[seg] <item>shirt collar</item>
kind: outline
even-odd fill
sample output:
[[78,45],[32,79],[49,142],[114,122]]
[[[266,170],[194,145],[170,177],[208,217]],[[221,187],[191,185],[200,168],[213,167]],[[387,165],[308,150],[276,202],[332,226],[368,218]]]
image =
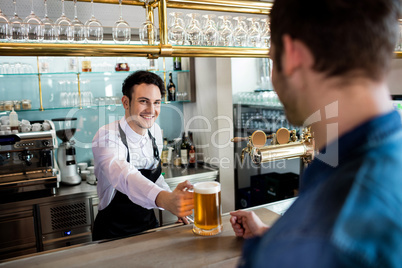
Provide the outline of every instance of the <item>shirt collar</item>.
[[143,147],[146,144],[148,139],[147,140],[148,135],[141,135],[136,132],[130,127],[125,118],[125,116],[124,115],[120,121],[120,125],[122,129],[126,134],[127,140],[131,143],[139,144],[141,146],[139,147]]

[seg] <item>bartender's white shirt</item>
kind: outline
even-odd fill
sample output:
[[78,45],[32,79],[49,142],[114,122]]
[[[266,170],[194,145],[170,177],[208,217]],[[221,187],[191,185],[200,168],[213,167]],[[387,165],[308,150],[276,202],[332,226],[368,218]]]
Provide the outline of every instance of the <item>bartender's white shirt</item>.
[[[147,209],[157,208],[155,200],[161,190],[171,191],[162,174],[155,183],[146,178],[140,173],[139,169],[151,169],[156,168],[157,164],[154,159],[152,141],[149,137],[148,132],[143,136],[132,130],[123,116],[123,118],[100,128],[96,134],[92,142],[92,149],[94,157],[95,170],[95,174],[98,180],[97,189],[99,200],[99,210],[106,208],[115,196],[117,190],[127,195],[132,202],[141,206]],[[161,130],[158,124],[155,123],[149,130],[156,141],[160,156],[163,145]],[[130,153],[130,163],[126,162],[127,156],[127,149],[121,139],[118,126],[119,121],[122,129],[125,132]]]

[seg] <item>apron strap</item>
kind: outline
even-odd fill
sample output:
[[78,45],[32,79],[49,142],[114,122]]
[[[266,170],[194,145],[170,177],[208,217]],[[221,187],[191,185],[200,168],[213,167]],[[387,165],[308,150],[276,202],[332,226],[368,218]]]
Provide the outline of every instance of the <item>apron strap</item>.
[[158,161],[160,160],[158,147],[157,147],[155,138],[152,135],[149,130],[148,128],[148,134],[152,141],[153,150],[154,158]]
[[[152,135],[148,128],[148,134],[151,140],[152,140],[153,152],[154,158],[158,161],[160,160],[158,147],[157,147],[155,138]],[[128,152],[127,157],[127,162],[130,162],[130,156],[127,142],[127,138],[125,133],[122,129],[120,125],[120,123],[118,123],[119,130],[121,138],[121,139],[123,143],[127,149]]]
[[124,131],[122,129],[120,125],[120,123],[118,123],[119,130],[121,138],[121,139],[123,143],[127,149],[127,162],[130,162],[130,155],[128,147],[126,135]]

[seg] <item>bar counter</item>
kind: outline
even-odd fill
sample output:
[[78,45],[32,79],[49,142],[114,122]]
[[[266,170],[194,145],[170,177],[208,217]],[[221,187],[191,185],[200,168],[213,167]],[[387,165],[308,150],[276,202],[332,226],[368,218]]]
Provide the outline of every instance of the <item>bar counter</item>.
[[[223,225],[223,232],[214,236],[199,236],[192,233],[192,225],[174,225],[170,227],[162,227],[148,233],[121,239],[89,243],[25,256],[4,263],[0,263],[0,267],[70,267],[184,267],[236,267],[241,255],[242,246],[244,240],[235,236],[229,221],[230,215],[225,213],[222,217]],[[271,225],[278,219],[279,215],[263,207],[253,209],[265,224]]]

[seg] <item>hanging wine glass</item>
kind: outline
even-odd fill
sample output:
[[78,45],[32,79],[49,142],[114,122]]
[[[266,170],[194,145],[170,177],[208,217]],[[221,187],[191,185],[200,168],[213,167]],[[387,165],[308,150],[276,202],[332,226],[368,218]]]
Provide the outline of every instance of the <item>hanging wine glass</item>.
[[271,36],[270,29],[269,19],[262,19],[263,25],[261,35],[261,46],[265,48],[270,48],[270,40]]
[[199,26],[200,24],[197,18],[200,15],[197,13],[190,13],[186,15],[189,17],[190,17],[190,21],[186,29],[186,42],[190,45],[201,45],[201,37],[202,31]]
[[214,21],[215,15],[203,15],[204,18],[206,18],[205,27],[203,31],[203,45],[208,46],[215,46],[218,44],[218,40],[219,34]]
[[237,21],[237,25],[234,32],[233,43],[234,46],[243,47],[247,45],[247,38],[248,34],[247,29],[247,25],[245,21],[247,17],[241,16],[233,18]]
[[86,41],[90,43],[101,43],[103,40],[103,27],[101,23],[96,19],[94,15],[93,0],[91,0],[91,10],[92,12],[91,17],[85,24],[86,37]]
[[72,24],[74,28],[73,33],[73,38],[74,42],[81,43],[85,42],[85,27],[83,23],[78,19],[77,12],[77,0],[74,0],[74,19],[72,20]]
[[251,26],[249,30],[247,38],[247,42],[248,46],[253,47],[260,47],[261,41],[260,29],[259,22],[259,18],[252,17],[254,18],[248,18],[251,24]]
[[182,45],[184,44],[185,36],[184,22],[182,18],[181,17],[183,13],[179,12],[172,12],[171,11],[170,16],[174,18],[172,20],[173,22],[171,26],[168,31],[168,38],[169,42],[173,45]]
[[222,27],[220,31],[219,32],[219,45],[224,46],[231,46],[233,42],[233,30],[232,32],[233,27],[231,21],[230,23],[231,16],[221,16],[218,18],[222,19]]
[[113,28],[113,39],[115,43],[127,44],[130,43],[131,37],[131,29],[129,24],[123,19],[122,10],[122,0],[119,0],[119,4],[120,14],[119,20],[115,22],[115,24]]
[[14,16],[10,18],[10,29],[13,41],[16,42],[23,42],[24,40],[24,33],[23,20],[18,16],[17,11],[16,0],[13,0],[14,8]]
[[33,0],[31,0],[31,11],[29,15],[25,18],[23,22],[24,24],[24,37],[25,41],[30,42],[28,41],[37,42],[42,42],[44,37],[43,36],[43,24],[39,17],[35,15],[34,10]]
[[47,7],[47,0],[44,0],[45,14],[44,18],[42,19],[43,27],[43,37],[44,42],[52,42],[56,40],[56,31],[54,23],[48,16]]
[[157,44],[158,40],[157,29],[154,25],[150,19],[151,12],[149,12],[149,0],[140,0],[140,1],[145,3],[146,19],[146,20],[141,26],[139,30],[139,35],[141,43],[146,44]]
[[0,42],[10,41],[11,37],[10,32],[10,22],[6,16],[2,13],[1,8],[0,11]]
[[61,0],[62,4],[62,13],[61,17],[58,18],[55,23],[56,35],[56,39],[60,42],[71,42],[73,41],[73,37],[74,27],[71,22],[71,20],[67,17],[65,15],[64,0]]

